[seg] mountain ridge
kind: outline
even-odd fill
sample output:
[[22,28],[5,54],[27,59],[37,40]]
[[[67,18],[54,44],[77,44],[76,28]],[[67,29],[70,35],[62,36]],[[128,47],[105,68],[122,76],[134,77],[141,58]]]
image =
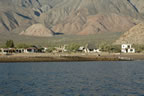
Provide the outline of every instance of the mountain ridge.
[[[95,34],[98,32],[123,32],[128,30],[129,28],[142,21],[144,17],[144,10],[143,12],[144,5],[144,1],[142,0],[11,0],[1,0],[0,3],[0,15],[0,33],[9,32],[20,33],[23,31],[27,30],[27,28],[34,24],[40,23],[51,29],[56,32],[60,32],[66,34],[87,35],[91,34]],[[95,20],[94,21],[100,16],[98,15],[102,13],[101,18],[103,17],[104,21],[100,19],[95,22],[92,21]],[[115,16],[111,15],[115,13]],[[117,21],[121,24],[116,23]],[[92,18],[93,16],[93,19],[90,19],[90,17]],[[67,26],[68,27],[63,27],[63,26]],[[112,22],[109,21],[111,20]],[[139,22],[134,22],[137,21]]]

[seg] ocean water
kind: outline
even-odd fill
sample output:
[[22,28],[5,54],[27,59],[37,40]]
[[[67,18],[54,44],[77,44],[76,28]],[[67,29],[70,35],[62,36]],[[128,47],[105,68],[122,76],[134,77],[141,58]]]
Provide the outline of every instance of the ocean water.
[[0,63],[0,96],[144,96],[144,61],[114,61],[112,62],[106,61],[104,62],[52,62],[30,63]]

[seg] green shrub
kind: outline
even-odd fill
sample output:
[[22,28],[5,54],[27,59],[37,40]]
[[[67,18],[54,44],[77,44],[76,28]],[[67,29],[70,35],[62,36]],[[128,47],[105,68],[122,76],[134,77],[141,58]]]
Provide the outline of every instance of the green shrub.
[[137,53],[144,52],[144,45],[140,45],[136,44],[138,45],[134,44],[133,46],[135,49]]
[[109,52],[111,49],[111,45],[107,43],[103,42],[105,43],[101,43],[99,46],[99,47],[101,50],[101,51],[105,52]]
[[121,46],[119,45],[111,45],[110,53],[111,52],[116,53],[120,53],[121,51]]
[[75,43],[73,43],[69,44],[67,47],[66,45],[66,50],[73,52],[79,51],[78,50],[80,46],[81,45],[79,45]]
[[119,45],[114,45],[107,43],[103,43],[99,45],[99,49],[100,47],[101,51],[106,52],[110,52],[114,53],[121,52],[121,46]]
[[57,50],[53,47],[47,47],[49,48],[45,51],[49,53],[50,53],[54,51],[55,50]]

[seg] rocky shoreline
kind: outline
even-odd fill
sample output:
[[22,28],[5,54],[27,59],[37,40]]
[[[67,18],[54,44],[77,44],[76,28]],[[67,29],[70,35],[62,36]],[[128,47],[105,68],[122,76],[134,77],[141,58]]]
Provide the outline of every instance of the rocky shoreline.
[[0,62],[67,62],[82,61],[119,61],[119,59],[115,58],[110,59],[112,58],[98,58],[94,59],[90,58],[83,58],[77,57],[79,58],[75,57],[70,58],[72,57],[68,58],[70,57],[66,58],[56,58],[46,57],[48,58],[44,57],[45,58],[41,57],[40,58],[34,57],[36,58],[18,58],[20,59],[12,58],[0,58]]

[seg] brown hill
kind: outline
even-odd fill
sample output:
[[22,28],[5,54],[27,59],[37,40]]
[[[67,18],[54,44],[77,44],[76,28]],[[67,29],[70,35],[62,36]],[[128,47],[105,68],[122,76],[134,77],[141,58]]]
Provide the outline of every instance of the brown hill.
[[64,22],[53,27],[53,30],[56,32],[61,32],[65,34],[73,34],[86,35],[99,33],[104,32],[122,32],[126,31],[131,28],[131,27],[135,25],[134,21],[130,17],[126,16],[122,16],[115,14],[99,14],[91,16],[88,16],[88,14],[86,14],[86,9],[84,12],[84,10],[82,11],[72,15],[65,20]]
[[118,44],[126,43],[137,44],[144,44],[144,23],[140,23],[142,24],[139,24],[133,27],[128,31],[121,36],[115,43]]
[[26,31],[21,32],[20,35],[34,36],[41,37],[49,37],[53,36],[53,32],[44,26],[45,25],[39,24],[33,24],[33,25],[26,29]]

